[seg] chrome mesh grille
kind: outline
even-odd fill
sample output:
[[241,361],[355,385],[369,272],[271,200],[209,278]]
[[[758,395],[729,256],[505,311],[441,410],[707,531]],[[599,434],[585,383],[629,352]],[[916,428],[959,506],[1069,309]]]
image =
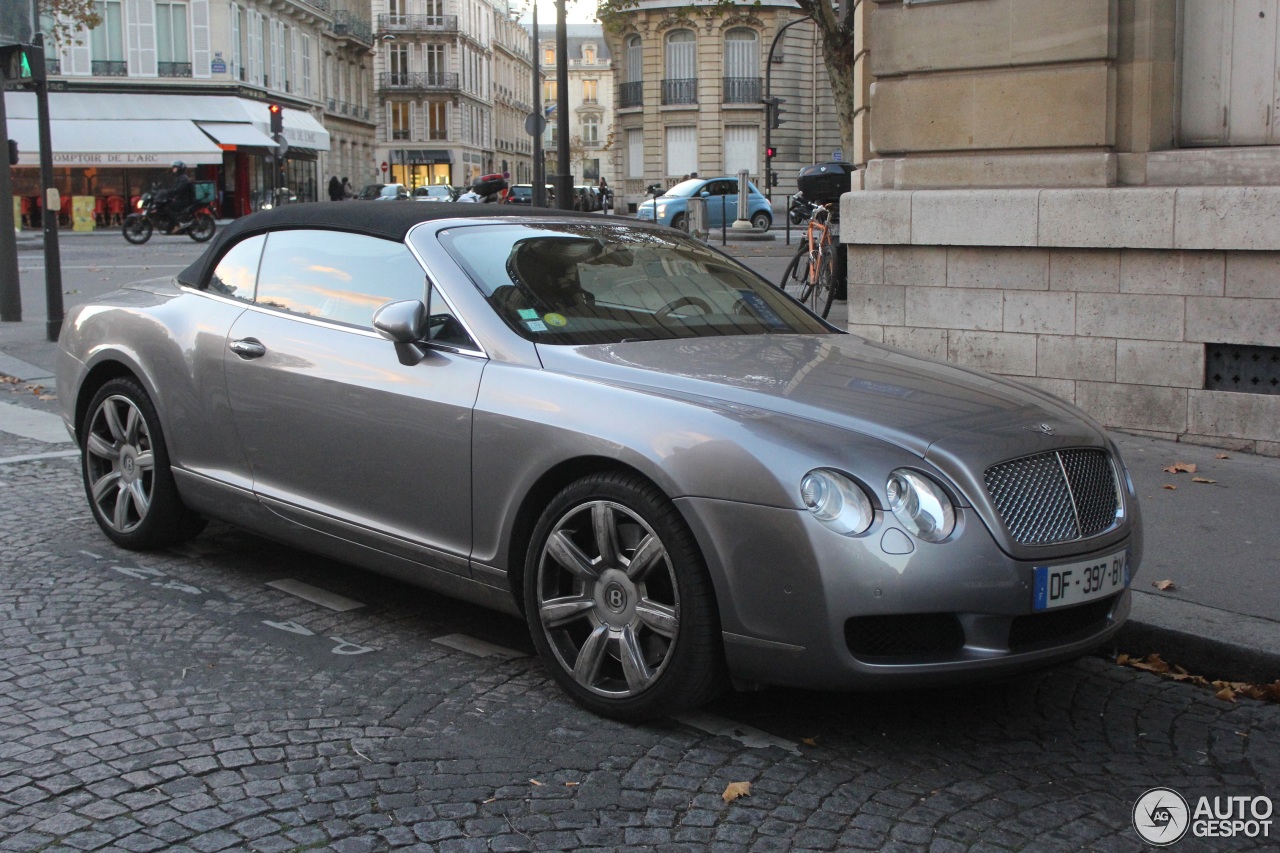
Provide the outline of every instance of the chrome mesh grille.
[[996,510],[1016,542],[1027,545],[1045,545],[1087,538],[1103,532],[1115,524],[1118,508],[1114,469],[1105,451],[1090,449],[1073,449],[1044,453],[1013,460],[993,466],[985,472],[984,480]]

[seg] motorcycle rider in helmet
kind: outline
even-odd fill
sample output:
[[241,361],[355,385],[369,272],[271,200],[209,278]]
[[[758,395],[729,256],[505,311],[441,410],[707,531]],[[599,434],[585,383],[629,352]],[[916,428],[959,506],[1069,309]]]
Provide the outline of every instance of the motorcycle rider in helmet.
[[171,221],[169,233],[173,233],[190,225],[189,214],[194,205],[195,194],[193,182],[186,172],[186,164],[180,160],[172,162],[171,170],[174,177],[173,182],[166,192],[164,211]]

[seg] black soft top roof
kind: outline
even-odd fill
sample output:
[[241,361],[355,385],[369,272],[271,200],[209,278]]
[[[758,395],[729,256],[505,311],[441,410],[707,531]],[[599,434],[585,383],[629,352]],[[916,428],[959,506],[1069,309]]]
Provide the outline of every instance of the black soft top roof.
[[402,242],[410,229],[420,223],[439,219],[547,216],[600,219],[597,214],[509,205],[450,203],[426,203],[403,200],[391,201],[319,202],[287,205],[241,217],[224,228],[203,254],[177,276],[179,283],[195,287],[207,281],[218,261],[233,244],[248,236],[269,231],[301,229],[338,230]]

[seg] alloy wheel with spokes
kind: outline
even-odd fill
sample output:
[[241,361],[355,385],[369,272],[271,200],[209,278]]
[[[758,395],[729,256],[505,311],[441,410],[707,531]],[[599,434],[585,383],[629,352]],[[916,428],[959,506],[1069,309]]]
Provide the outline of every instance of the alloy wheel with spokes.
[[205,520],[191,511],[182,503],[173,477],[159,419],[151,399],[135,380],[121,377],[107,382],[93,394],[79,432],[82,454],[82,471],[86,494],[98,524],[113,541],[126,548],[145,549],[160,547],[191,538],[204,527]]
[[566,488],[548,507],[535,532],[526,570],[526,611],[535,642],[558,682],[580,703],[598,713],[624,719],[645,719],[702,703],[718,690],[721,659],[711,584],[692,537],[673,506],[650,483],[621,473],[593,475]]
[[101,401],[91,418],[85,444],[87,486],[97,514],[118,533],[124,534],[134,531],[145,519],[151,504],[155,481],[155,459],[149,427],[136,404],[123,395],[113,395]]

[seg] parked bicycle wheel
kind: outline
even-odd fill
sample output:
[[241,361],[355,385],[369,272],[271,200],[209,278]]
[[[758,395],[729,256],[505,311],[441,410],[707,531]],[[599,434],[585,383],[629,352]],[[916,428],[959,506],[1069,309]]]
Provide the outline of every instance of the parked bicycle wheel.
[[828,318],[834,299],[836,288],[836,275],[834,249],[828,249],[822,256],[817,273],[816,291],[814,301],[814,310],[819,312],[823,318]]
[[797,252],[786,268],[779,282],[779,288],[799,301],[804,302],[810,295],[812,288],[808,280],[809,258],[807,243],[802,243]]

